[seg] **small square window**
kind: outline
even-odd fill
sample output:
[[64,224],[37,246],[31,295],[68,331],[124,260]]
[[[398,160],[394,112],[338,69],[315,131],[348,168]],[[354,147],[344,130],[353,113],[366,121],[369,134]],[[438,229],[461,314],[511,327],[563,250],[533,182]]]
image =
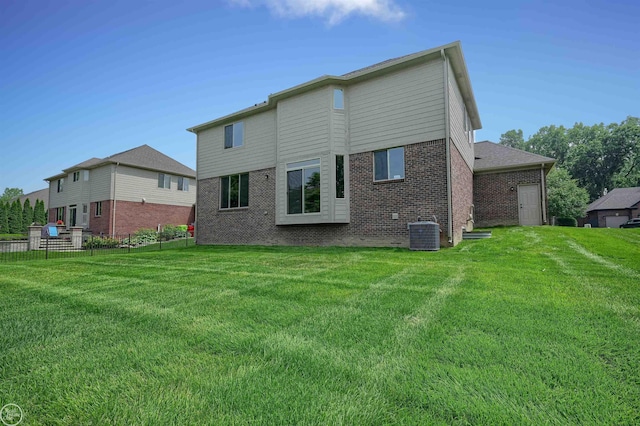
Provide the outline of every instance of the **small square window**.
[[243,122],[238,122],[233,124],[225,126],[224,129],[224,149],[243,146],[244,138],[244,127]]
[[399,179],[403,179],[405,177],[404,164],[404,146],[395,148],[374,152],[374,180],[379,181]]

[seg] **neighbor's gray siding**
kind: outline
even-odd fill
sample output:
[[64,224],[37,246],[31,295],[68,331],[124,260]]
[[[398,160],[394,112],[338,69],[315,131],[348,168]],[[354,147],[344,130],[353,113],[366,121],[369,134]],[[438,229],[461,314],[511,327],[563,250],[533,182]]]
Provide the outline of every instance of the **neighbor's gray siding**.
[[106,165],[90,170],[89,182],[90,186],[90,194],[89,201],[91,202],[102,201],[112,199],[111,182],[112,184],[112,171],[116,166],[112,164]]
[[242,147],[224,149],[224,126],[234,122],[204,130],[198,133],[197,163],[198,180],[213,177],[245,172],[258,169],[274,167],[276,160],[276,113],[274,109],[239,120],[244,122],[244,143]]
[[411,68],[398,71],[394,73],[353,85],[348,87],[349,140],[351,153],[363,152],[431,140],[441,139],[445,137],[445,108],[443,80],[443,68],[441,60],[435,60]]
[[116,185],[115,192],[117,201],[129,201],[143,204],[141,199],[145,198],[145,203],[156,204],[166,204],[180,206],[191,206],[195,203],[196,197],[196,182],[194,178],[189,178],[189,191],[179,191],[177,188],[179,175],[171,175],[171,185],[169,189],[158,187],[158,176],[159,172],[124,166],[120,165],[117,169]]
[[465,104],[455,77],[455,74],[449,62],[447,60],[448,68],[448,84],[449,106],[450,128],[450,136],[469,168],[473,169],[474,157],[473,142],[473,132],[469,127],[469,132],[465,132]]

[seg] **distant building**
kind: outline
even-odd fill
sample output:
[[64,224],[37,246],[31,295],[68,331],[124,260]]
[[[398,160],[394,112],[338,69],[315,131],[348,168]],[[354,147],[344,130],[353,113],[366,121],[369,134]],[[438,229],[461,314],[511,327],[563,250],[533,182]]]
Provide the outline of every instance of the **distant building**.
[[602,197],[591,203],[587,208],[587,222],[593,227],[602,227],[617,228],[630,219],[640,217],[640,187],[631,187],[629,188],[617,188],[608,192]]
[[154,228],[168,224],[173,225],[188,224],[194,222],[196,193],[195,171],[147,145],[142,146],[104,158],[93,158],[63,170],[63,172],[45,179],[49,182],[48,197],[48,217],[51,222],[62,220],[67,227],[80,226],[96,234],[103,234],[107,235],[132,233],[141,228]]
[[36,200],[40,200],[44,202],[44,207],[46,212],[48,206],[49,190],[48,188],[44,188],[36,191],[31,192],[27,194],[23,195],[19,198],[21,205],[24,205],[25,199],[29,199],[31,207],[35,206]]

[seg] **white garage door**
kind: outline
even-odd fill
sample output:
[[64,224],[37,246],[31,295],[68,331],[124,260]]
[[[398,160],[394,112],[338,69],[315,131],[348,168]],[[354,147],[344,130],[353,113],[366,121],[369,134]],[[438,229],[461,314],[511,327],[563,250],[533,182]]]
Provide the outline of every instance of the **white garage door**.
[[623,224],[629,220],[627,216],[605,216],[605,221],[606,227],[611,228],[619,228],[620,225]]

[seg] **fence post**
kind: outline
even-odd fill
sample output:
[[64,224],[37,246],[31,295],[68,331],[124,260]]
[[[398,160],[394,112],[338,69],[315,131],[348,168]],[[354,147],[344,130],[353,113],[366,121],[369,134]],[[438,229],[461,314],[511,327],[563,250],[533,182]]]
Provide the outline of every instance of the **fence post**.
[[48,235],[46,239],[45,252],[45,259],[48,259],[48,255],[49,241],[50,237]]
[[93,256],[94,237],[93,234],[90,237],[90,242],[89,240],[90,248],[90,255]]
[[129,232],[128,237],[128,253],[132,252],[131,251],[131,235]]

